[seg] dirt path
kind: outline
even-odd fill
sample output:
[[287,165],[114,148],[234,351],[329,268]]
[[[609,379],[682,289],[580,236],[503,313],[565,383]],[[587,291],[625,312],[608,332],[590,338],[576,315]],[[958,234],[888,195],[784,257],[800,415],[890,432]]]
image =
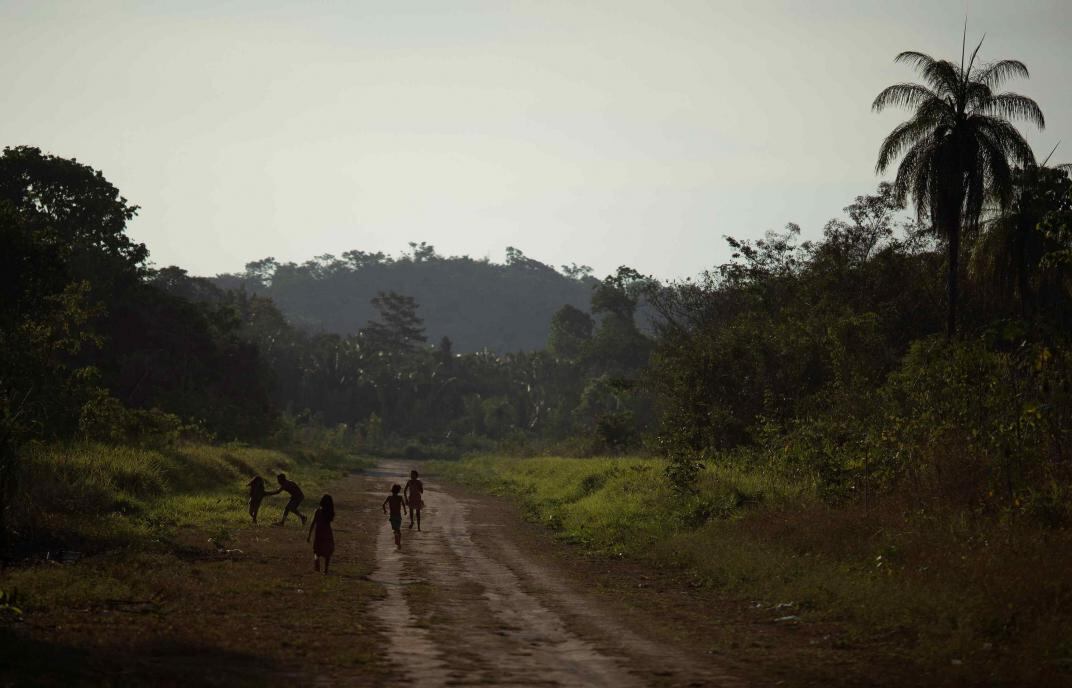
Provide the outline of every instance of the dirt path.
[[0,687],[23,685],[199,685],[388,686],[406,682],[424,687],[474,685],[517,686],[710,686],[905,685],[905,669],[883,648],[863,647],[832,623],[784,624],[774,618],[785,613],[696,585],[679,571],[662,571],[622,558],[588,556],[579,548],[555,541],[546,528],[525,521],[513,502],[426,480],[424,532],[403,528],[403,551],[397,552],[380,506],[392,483],[402,483],[412,465],[389,461],[369,473],[349,475],[328,487],[336,501],[336,555],[328,577],[313,572],[305,531],[292,522],[285,529],[268,525],[283,505],[273,502],[262,513],[262,524],[237,528],[226,550],[217,550],[203,530],[188,529],[143,550],[106,552],[67,566],[48,562],[27,565],[22,580],[33,606],[20,623],[0,625]]
[[[674,648],[640,637],[597,603],[563,582],[550,567],[511,543],[492,509],[481,509],[481,500],[459,498],[433,481],[426,481],[423,533],[404,527],[402,552],[396,551],[389,529],[381,528],[376,539],[376,567],[369,579],[386,587],[386,598],[372,606],[390,643],[389,657],[397,658],[404,677],[423,686],[474,685],[553,686],[742,685],[717,666],[703,666]],[[369,474],[369,479],[401,482],[409,466],[389,462]],[[383,497],[385,490],[369,494]]]

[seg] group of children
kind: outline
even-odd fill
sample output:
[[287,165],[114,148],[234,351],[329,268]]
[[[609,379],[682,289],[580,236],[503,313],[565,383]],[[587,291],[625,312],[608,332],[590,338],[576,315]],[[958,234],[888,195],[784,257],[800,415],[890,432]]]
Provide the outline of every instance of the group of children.
[[[421,531],[421,512],[423,505],[423,484],[417,471],[413,470],[404,488],[397,484],[393,485],[389,494],[382,505],[384,513],[389,513],[389,521],[393,530],[396,548],[401,550],[401,528],[403,514],[408,513],[410,517],[409,528],[413,528],[416,522],[417,530]],[[333,499],[330,495],[324,494],[313,516],[307,536],[307,541],[313,540],[314,570],[321,571],[320,559],[324,560],[322,573],[327,574],[331,558],[334,552],[334,538],[331,524],[335,515]],[[249,481],[249,511],[252,521],[256,523],[260,505],[265,497],[287,492],[290,497],[278,525],[283,526],[289,513],[293,512],[299,517],[303,527],[308,519],[298,509],[305,496],[299,486],[281,472],[277,477],[279,488],[271,492],[267,491],[264,479],[257,475]]]
[[416,521],[417,530],[421,531],[421,511],[424,505],[423,498],[423,484],[417,471],[413,470],[410,474],[410,479],[406,484],[404,489],[398,484],[393,485],[389,494],[382,505],[384,513],[389,513],[389,521],[393,529],[396,548],[401,550],[401,527],[403,514],[407,513],[407,506],[410,518],[409,529],[413,528]]

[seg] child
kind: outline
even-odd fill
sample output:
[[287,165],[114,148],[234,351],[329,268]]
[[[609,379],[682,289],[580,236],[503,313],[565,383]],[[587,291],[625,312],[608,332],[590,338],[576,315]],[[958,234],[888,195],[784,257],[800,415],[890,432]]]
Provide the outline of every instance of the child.
[[307,539],[307,543],[316,532],[313,540],[314,566],[314,571],[320,571],[320,557],[324,559],[323,573],[327,576],[330,560],[334,551],[334,540],[331,524],[335,514],[333,499],[330,495],[324,494],[319,506],[313,516]]
[[399,484],[394,484],[391,489],[391,493],[385,500],[382,506],[385,514],[390,506],[390,513],[389,520],[394,532],[394,538],[397,549],[401,550],[401,531],[402,515],[406,512],[405,499],[399,494],[402,488]]
[[248,505],[253,524],[257,524],[257,517],[260,506],[266,494],[266,488],[264,479],[259,476],[254,476],[247,484],[249,488],[249,500]]
[[275,495],[285,491],[290,495],[290,499],[284,509],[279,525],[283,527],[288,514],[292,512],[299,516],[303,527],[306,522],[306,517],[297,510],[304,499],[304,495],[300,487],[293,481],[289,480],[285,474],[281,473],[277,475],[277,480],[280,486],[277,490],[264,493],[269,496]]
[[412,470],[410,474],[410,479],[406,484],[403,493],[404,498],[406,498],[410,511],[410,519],[409,528],[412,529],[414,525],[414,517],[416,520],[417,530],[421,531],[421,510],[423,506],[423,485],[422,481],[418,479],[418,471]]

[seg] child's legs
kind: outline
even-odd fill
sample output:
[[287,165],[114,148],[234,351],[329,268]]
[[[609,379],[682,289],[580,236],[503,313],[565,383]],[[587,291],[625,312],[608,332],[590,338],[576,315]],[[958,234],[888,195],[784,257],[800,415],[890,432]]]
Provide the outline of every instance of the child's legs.
[[327,574],[330,563],[331,555],[326,555],[328,556],[324,556],[324,566],[323,571],[326,575]]
[[417,526],[419,531],[421,523],[421,509],[417,508],[411,512],[411,516],[415,516]]

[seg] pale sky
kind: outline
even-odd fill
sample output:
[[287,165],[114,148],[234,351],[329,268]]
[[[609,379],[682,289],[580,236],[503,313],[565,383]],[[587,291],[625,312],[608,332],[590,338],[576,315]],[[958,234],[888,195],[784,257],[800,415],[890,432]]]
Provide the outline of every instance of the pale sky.
[[1037,99],[1047,118],[1047,130],[1027,133],[1039,157],[1064,138],[1056,159],[1072,162],[1072,0],[940,0],[602,1],[308,1],[61,2],[0,0],[0,146],[29,144],[100,169],[141,212],[129,232],[149,247],[155,265],[177,264],[201,275],[240,270],[246,262],[267,256],[300,262],[316,255],[356,249],[399,253],[411,241],[429,241],[442,254],[502,259],[506,245],[552,265],[588,263],[602,276],[623,263],[664,278],[691,276],[728,258],[722,235],[753,238],[796,221],[811,238],[854,197],[875,189],[874,161],[881,138],[907,114],[870,112],[871,100],[887,84],[916,79],[909,66],[892,64],[896,52],[910,49],[958,59],[965,12],[971,41],[986,33],[982,59],[1017,58],[1027,63],[1033,78],[1006,87]]

